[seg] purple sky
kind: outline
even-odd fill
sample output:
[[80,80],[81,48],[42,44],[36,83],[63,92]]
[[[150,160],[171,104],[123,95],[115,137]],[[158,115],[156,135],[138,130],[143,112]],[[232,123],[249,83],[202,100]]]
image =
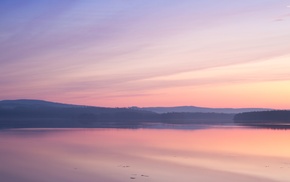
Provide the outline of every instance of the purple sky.
[[0,0],[0,100],[25,98],[40,99],[69,103],[106,106],[151,106],[194,105],[216,107],[257,107],[290,108],[290,7],[290,0],[219,0],[190,1],[156,0],[152,1],[138,0],[105,0],[101,1],[85,0]]

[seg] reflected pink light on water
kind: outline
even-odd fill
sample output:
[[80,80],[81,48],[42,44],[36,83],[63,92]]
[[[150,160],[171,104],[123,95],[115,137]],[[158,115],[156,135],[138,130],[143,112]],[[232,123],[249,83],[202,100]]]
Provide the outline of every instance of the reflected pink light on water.
[[137,130],[99,130],[98,132],[88,131],[83,132],[83,135],[80,139],[79,135],[75,136],[70,136],[74,141],[82,144],[86,143],[90,145],[93,143],[96,145],[102,145],[114,147],[119,146],[117,147],[146,148],[151,147],[155,149],[161,148],[190,151],[195,151],[228,152],[244,154],[275,156],[283,156],[288,157],[290,154],[290,146],[286,145],[290,138],[290,132],[281,130],[263,130],[255,129],[251,130],[245,129],[222,129],[194,130],[187,131],[185,130],[154,130],[141,129]]
[[[138,181],[182,181],[196,180],[201,181],[225,181],[225,179],[239,181],[286,181],[290,179],[290,152],[288,144],[290,137],[290,132],[282,130],[248,129],[218,129],[192,130],[167,130],[145,129],[132,130],[128,129],[72,129],[43,132],[33,132],[20,130],[0,133],[0,155],[1,164],[8,164],[0,166],[0,176],[11,181],[23,181],[28,178],[30,182],[43,181],[96,181],[127,181],[132,178]],[[51,179],[44,180],[44,176],[51,176]]]

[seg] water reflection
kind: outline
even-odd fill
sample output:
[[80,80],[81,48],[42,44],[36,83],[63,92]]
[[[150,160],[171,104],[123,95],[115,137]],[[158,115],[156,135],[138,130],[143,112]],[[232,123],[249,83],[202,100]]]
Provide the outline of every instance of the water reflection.
[[290,149],[289,145],[290,131],[281,130],[235,128],[213,128],[195,130],[151,129],[49,129],[4,130],[0,132],[0,181],[14,182],[27,181],[31,182],[46,181],[83,181],[87,182],[96,181],[112,182],[135,181],[200,181],[290,181]]
[[252,123],[238,124],[241,126],[253,128],[263,128],[267,129],[282,130],[289,130],[290,128],[290,123],[285,123],[287,122],[283,123],[275,122],[270,122],[268,123]]

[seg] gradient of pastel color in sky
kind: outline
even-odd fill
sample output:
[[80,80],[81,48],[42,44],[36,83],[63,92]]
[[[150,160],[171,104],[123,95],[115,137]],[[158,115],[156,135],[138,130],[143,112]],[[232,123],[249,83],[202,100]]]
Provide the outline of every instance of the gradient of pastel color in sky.
[[166,106],[191,105],[209,107],[256,107],[290,109],[290,0],[188,0],[181,1],[175,0],[60,0],[0,0],[0,100],[26,98],[78,104],[115,107],[140,106]]

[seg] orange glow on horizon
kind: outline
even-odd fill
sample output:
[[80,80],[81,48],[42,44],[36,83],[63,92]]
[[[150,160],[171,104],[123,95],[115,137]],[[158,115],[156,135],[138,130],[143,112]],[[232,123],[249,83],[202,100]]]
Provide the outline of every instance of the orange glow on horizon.
[[56,96],[49,98],[52,100],[67,103],[88,105],[110,107],[129,107],[134,106],[143,107],[162,106],[166,107],[173,106],[194,106],[203,107],[226,108],[261,108],[284,109],[290,109],[290,99],[289,95],[290,91],[290,81],[281,81],[277,82],[246,83],[224,85],[205,85],[200,87],[192,86],[180,88],[162,89],[159,90],[154,93],[140,96],[122,96],[118,97],[92,98],[81,98],[62,99]]

